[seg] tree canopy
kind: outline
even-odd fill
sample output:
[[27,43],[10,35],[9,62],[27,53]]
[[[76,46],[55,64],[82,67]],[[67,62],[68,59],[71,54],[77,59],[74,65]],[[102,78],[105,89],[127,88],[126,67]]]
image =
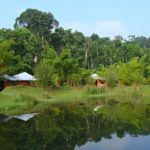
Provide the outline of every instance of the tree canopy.
[[50,13],[43,12],[36,9],[28,9],[22,13],[21,14],[20,16],[16,18],[16,21],[14,25],[15,28],[20,27],[25,27],[31,31],[32,32],[40,36],[42,36],[48,39],[48,38],[50,34],[52,29],[57,27],[59,25],[58,21],[54,18],[53,14],[49,12]]
[[14,25],[15,29],[0,29],[0,74],[13,74],[18,73],[22,71],[26,71],[34,75],[34,73],[46,83],[46,79],[48,84],[42,86],[57,85],[55,86],[66,85],[72,86],[73,85],[89,82],[88,77],[93,73],[97,73],[103,76],[113,83],[119,83],[128,85],[131,84],[138,83],[146,84],[150,83],[150,37],[146,37],[142,36],[138,37],[131,35],[126,39],[120,36],[116,36],[113,40],[108,37],[101,37],[95,33],[90,36],[85,36],[82,32],[76,31],[75,32],[70,29],[65,30],[63,27],[58,27],[59,24],[52,13],[43,12],[39,10],[35,9],[28,9],[21,13],[19,17],[17,17]]

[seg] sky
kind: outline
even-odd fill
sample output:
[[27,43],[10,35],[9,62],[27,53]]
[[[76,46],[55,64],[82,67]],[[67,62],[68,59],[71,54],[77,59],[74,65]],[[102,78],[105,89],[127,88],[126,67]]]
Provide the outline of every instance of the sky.
[[24,11],[29,8],[37,9],[46,12],[51,12],[54,16],[59,22],[60,26],[66,29],[72,29],[72,31],[78,31],[83,32],[86,36],[90,36],[92,33],[96,33],[101,37],[113,37],[119,35],[123,36],[126,39],[128,35],[145,36],[150,37],[150,0],[1,0],[0,5],[0,28],[9,28],[13,29],[13,26],[17,17]]

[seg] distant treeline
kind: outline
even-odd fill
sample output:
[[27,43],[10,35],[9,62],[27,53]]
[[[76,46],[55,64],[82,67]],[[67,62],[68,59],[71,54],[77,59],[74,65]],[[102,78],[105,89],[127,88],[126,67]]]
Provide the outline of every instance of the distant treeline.
[[129,85],[135,83],[144,83],[146,84],[150,82],[150,38],[144,37],[145,36],[136,37],[133,35],[129,36],[127,40],[120,36],[116,36],[113,40],[108,37],[100,37],[94,33],[89,37],[85,36],[83,33],[76,31],[74,32],[70,29],[66,30],[59,26],[59,22],[55,18],[52,13],[41,12],[41,11],[34,9],[27,9],[18,17],[14,23],[14,29],[0,29],[0,74],[15,74],[20,72],[25,71],[32,74],[36,74],[40,82],[40,84],[46,87],[50,85],[58,85],[66,84],[70,85],[79,84],[90,82],[89,75],[92,73],[97,73],[102,76],[103,76],[112,83],[120,83]]

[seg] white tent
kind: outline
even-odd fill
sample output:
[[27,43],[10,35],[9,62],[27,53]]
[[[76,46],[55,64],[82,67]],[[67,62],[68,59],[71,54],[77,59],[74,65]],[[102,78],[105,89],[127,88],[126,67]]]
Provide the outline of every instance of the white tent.
[[35,81],[36,79],[36,78],[29,74],[25,72],[18,74],[13,76],[13,80],[18,81]]
[[92,79],[97,80],[104,80],[104,78],[99,76],[98,74],[92,74],[91,77]]
[[92,73],[91,78],[95,79],[99,77],[98,76],[97,74],[93,74]]

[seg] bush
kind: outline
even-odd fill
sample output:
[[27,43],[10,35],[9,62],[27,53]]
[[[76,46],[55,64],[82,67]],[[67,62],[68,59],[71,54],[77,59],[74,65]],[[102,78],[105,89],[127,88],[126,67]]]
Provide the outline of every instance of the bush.
[[117,66],[113,65],[109,67],[106,71],[105,76],[109,86],[111,87],[115,87],[118,83],[118,71]]
[[44,88],[46,88],[51,85],[52,81],[52,74],[53,70],[51,66],[49,64],[45,63],[41,63],[36,67],[35,71],[35,75],[38,80],[37,81],[41,87],[42,86]]

